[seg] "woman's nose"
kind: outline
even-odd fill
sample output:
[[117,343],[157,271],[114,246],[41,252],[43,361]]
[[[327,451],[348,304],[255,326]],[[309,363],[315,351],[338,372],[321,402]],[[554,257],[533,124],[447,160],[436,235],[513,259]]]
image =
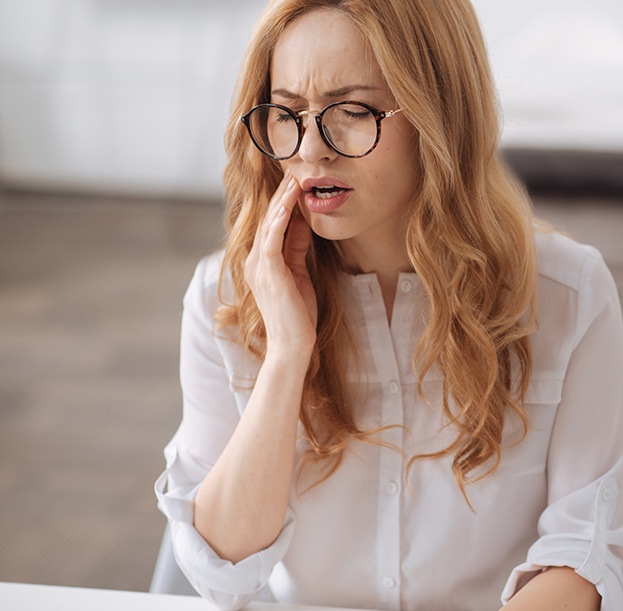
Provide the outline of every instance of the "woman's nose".
[[304,118],[303,134],[298,154],[302,161],[309,163],[316,163],[323,160],[332,160],[338,155],[333,149],[326,144],[321,135],[319,127],[314,117],[310,116]]

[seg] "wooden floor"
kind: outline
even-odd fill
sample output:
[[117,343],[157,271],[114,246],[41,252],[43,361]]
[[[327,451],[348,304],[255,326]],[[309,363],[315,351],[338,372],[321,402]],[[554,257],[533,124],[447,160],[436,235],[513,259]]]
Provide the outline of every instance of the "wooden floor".
[[[0,580],[135,590],[147,590],[165,521],[156,508],[152,486],[163,465],[162,448],[174,432],[180,416],[180,395],[177,378],[178,336],[182,296],[198,258],[217,247],[222,234],[219,206],[0,192]],[[536,211],[582,240],[593,244],[602,250],[623,292],[623,193],[616,195],[550,195],[536,197]]]

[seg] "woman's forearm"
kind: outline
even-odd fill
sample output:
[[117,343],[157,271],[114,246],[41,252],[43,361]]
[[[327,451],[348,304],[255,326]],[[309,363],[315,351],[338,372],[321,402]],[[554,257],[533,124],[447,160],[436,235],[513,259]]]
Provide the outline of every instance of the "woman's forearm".
[[540,573],[526,584],[503,608],[504,611],[599,611],[601,604],[601,598],[594,585],[583,578],[572,569],[568,567],[552,567]]
[[252,394],[234,434],[214,467],[202,483],[195,502],[195,528],[221,557],[236,562],[270,545],[277,537],[283,525],[287,507],[294,463],[298,421],[303,385],[309,359],[305,355],[280,353],[268,354],[260,371]]

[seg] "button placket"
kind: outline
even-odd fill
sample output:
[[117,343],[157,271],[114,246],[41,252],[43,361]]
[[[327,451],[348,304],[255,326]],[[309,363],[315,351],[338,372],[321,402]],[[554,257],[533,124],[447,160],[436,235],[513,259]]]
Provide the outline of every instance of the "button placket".
[[[369,277],[361,281],[359,293],[365,318],[366,328],[374,362],[374,367],[383,390],[380,408],[382,426],[389,426],[379,433],[380,441],[391,446],[402,447],[403,409],[399,367],[392,333],[387,321],[387,317],[377,277]],[[377,558],[379,605],[385,609],[400,609],[400,589],[399,585],[401,548],[400,541],[400,521],[401,497],[396,479],[402,477],[403,463],[402,454],[388,447],[379,446],[379,490],[389,492],[379,494],[378,507],[377,536],[379,540]]]
[[[379,548],[380,603],[383,609],[400,609],[400,590],[399,585],[401,544],[400,543],[400,522],[401,502],[400,487],[396,480],[402,476],[403,462],[400,452],[382,446],[379,473],[380,489],[386,492],[379,497],[379,526],[378,535],[383,544]],[[383,424],[395,424],[401,426],[403,422],[403,407],[397,371],[394,371],[395,377],[386,384],[383,396]],[[402,442],[402,428],[393,427],[383,432],[382,440],[401,448]]]

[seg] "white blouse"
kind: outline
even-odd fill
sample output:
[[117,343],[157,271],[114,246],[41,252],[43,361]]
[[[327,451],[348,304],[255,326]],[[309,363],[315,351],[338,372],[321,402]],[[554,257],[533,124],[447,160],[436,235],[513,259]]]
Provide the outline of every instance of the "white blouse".
[[[618,492],[623,483],[623,329],[621,307],[613,280],[598,251],[559,235],[539,234],[539,327],[532,337],[534,366],[525,402],[532,425],[525,440],[513,445],[519,425],[512,417],[506,421],[501,465],[493,475],[466,488],[472,511],[459,490],[450,468],[451,458],[417,461],[406,477],[406,461],[411,455],[443,449],[456,437],[452,427],[444,427],[440,412],[442,380],[437,369],[429,372],[423,384],[425,399],[417,394],[417,378],[412,368],[412,351],[422,331],[423,289],[416,274],[401,274],[390,325],[375,274],[344,276],[349,319],[363,354],[364,375],[354,367],[348,379],[359,425],[367,429],[398,424],[383,431],[379,439],[404,449],[404,454],[383,445],[353,442],[340,468],[328,480],[304,493],[293,488],[284,527],[273,545],[235,564],[219,558],[193,527],[193,502],[200,483],[215,463],[239,421],[261,364],[232,340],[232,329],[213,330],[221,255],[208,256],[199,265],[184,300],[181,347],[181,377],[184,405],[182,424],[165,451],[167,467],[155,485],[160,508],[169,519],[177,561],[193,586],[207,599],[225,609],[239,608],[268,590],[277,602],[393,610],[495,611],[544,566],[569,566],[597,586],[604,611],[623,610],[623,505]],[[318,474],[306,472],[311,483]],[[301,438],[298,453],[307,447]]]

